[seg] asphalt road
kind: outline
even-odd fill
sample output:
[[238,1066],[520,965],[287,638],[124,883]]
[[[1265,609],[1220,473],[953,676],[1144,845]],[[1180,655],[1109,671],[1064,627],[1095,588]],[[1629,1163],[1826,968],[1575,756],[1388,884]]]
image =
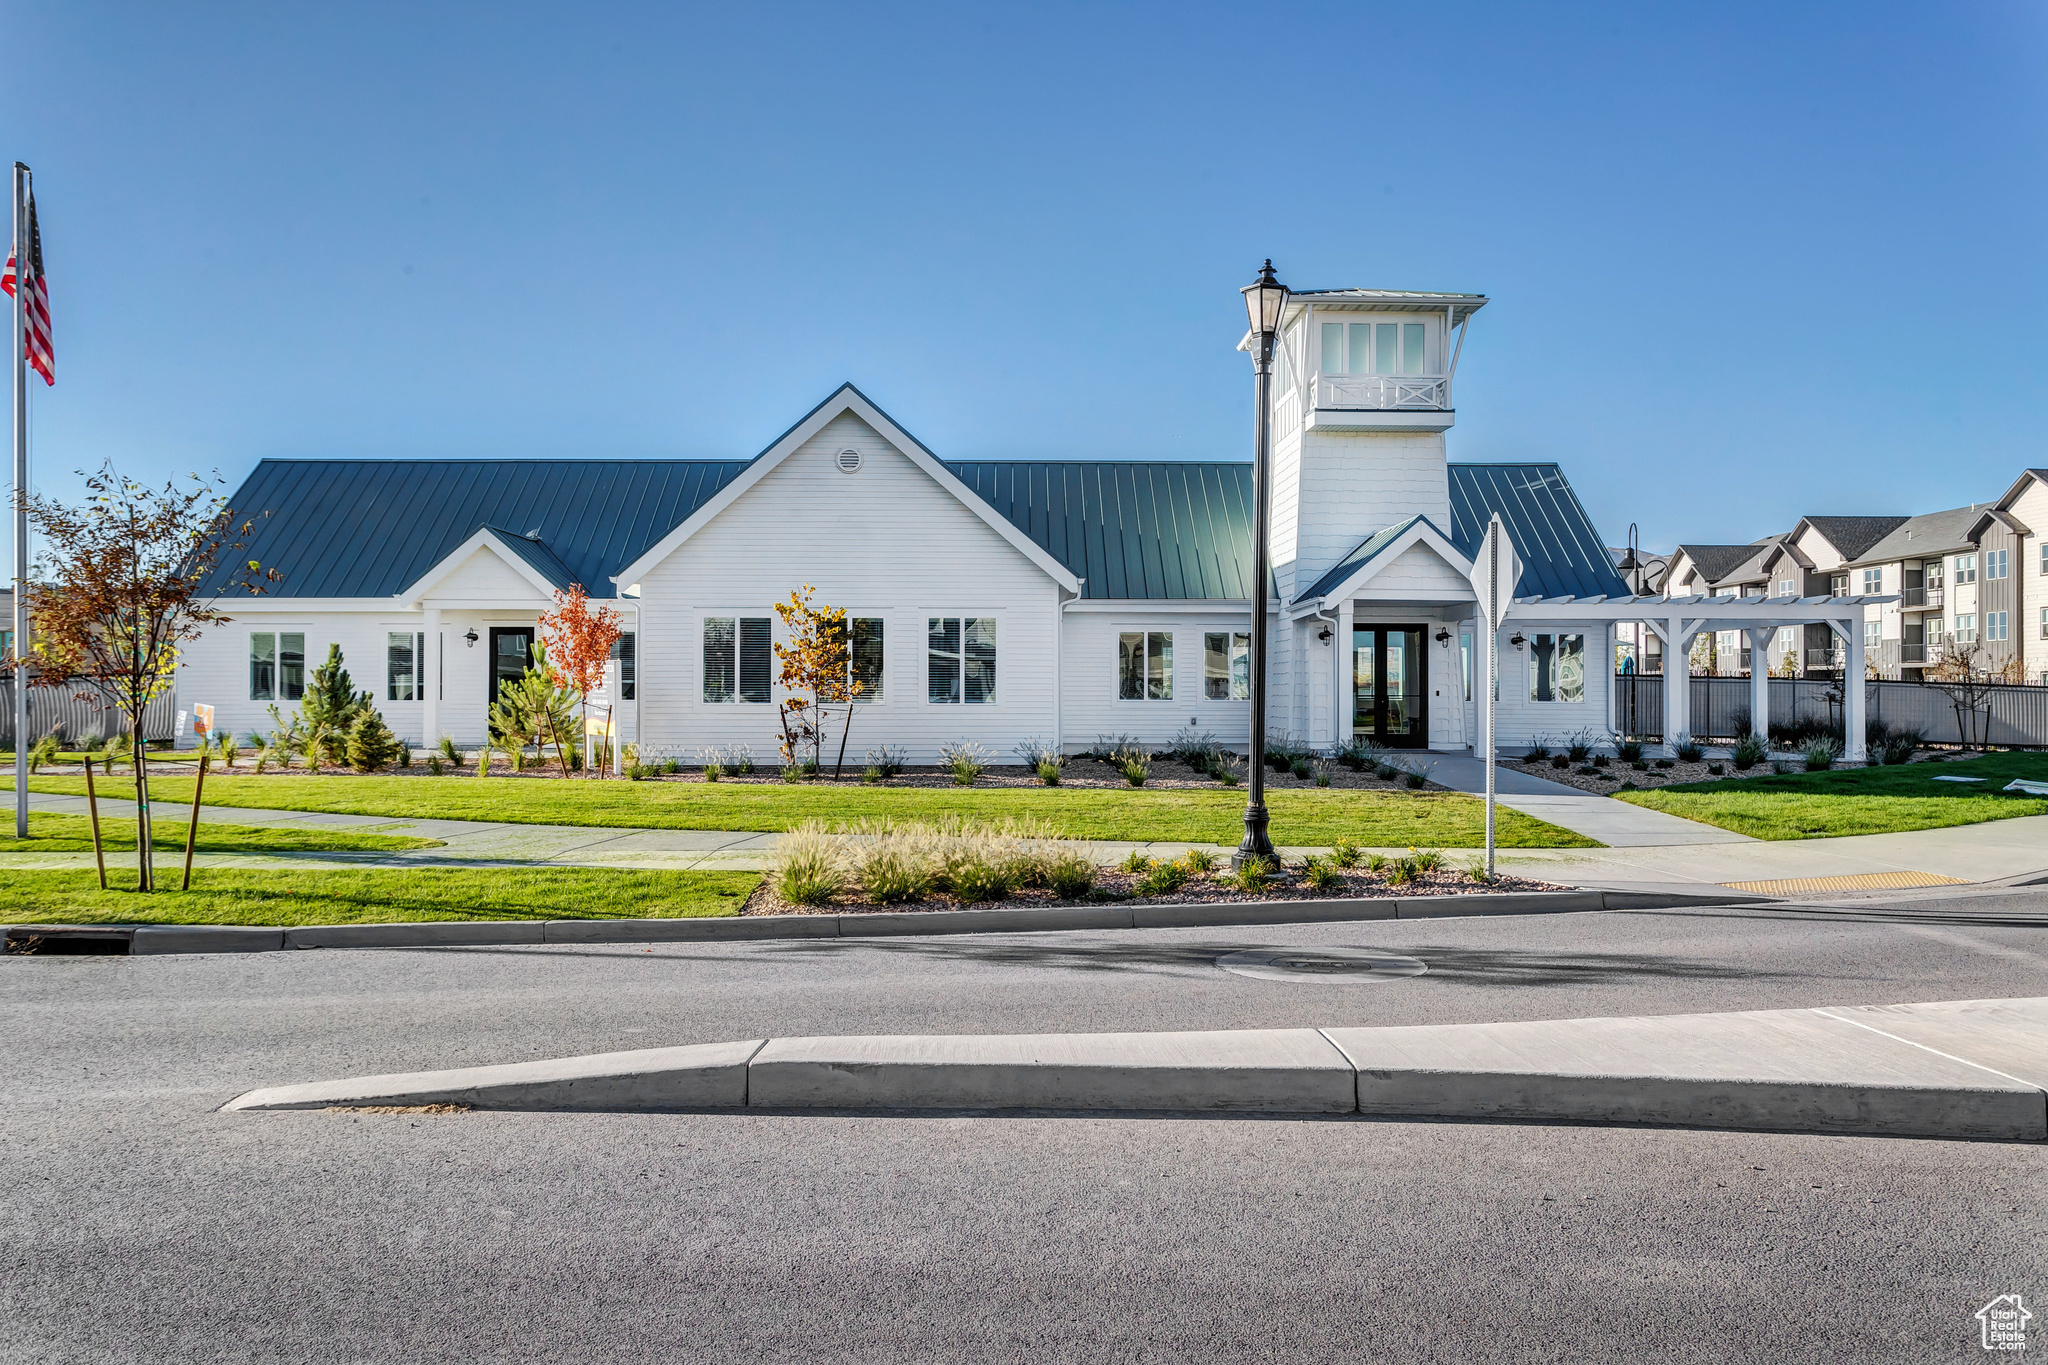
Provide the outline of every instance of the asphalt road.
[[[2008,1291],[2048,1304],[2048,1147],[1900,1140],[1423,1122],[950,1116],[217,1114],[217,1104],[253,1085],[765,1034],[1150,1029],[1468,1021],[2048,994],[2048,895],[2032,892],[1829,910],[1726,910],[1103,934],[702,946],[328,952],[215,957],[0,959],[0,1134],[12,1159],[0,1216],[0,1361],[30,1361],[1666,1359],[1920,1361],[1977,1357],[1975,1309]],[[1422,957],[1429,973],[1370,985],[1274,982],[1218,971],[1219,952],[1300,942],[1369,945]]]

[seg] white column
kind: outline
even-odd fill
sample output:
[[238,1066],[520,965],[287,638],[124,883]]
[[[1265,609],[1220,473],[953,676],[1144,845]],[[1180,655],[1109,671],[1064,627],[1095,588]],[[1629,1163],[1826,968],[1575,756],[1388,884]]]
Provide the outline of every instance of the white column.
[[1768,648],[1776,628],[1766,629],[1749,629],[1748,634],[1751,675],[1751,734],[1760,741],[1768,744],[1769,692],[1769,671]]
[[1353,662],[1353,637],[1355,610],[1353,600],[1346,598],[1339,606],[1333,642],[1335,658],[1333,666],[1333,730],[1336,746],[1342,747],[1351,743],[1354,700]]
[[421,746],[432,750],[440,740],[439,719],[439,689],[443,671],[441,653],[442,615],[440,607],[429,606],[424,611],[425,648],[417,665],[419,676],[419,694],[422,698],[422,725]]
[[1843,679],[1844,711],[1844,761],[1860,762],[1866,759],[1865,729],[1866,689],[1863,623],[1860,615],[1848,622]]
[[1674,749],[1680,735],[1689,733],[1689,707],[1690,685],[1689,658],[1690,641],[1683,634],[1685,624],[1682,617],[1674,616],[1668,619],[1664,661],[1664,702],[1663,743],[1667,753]]

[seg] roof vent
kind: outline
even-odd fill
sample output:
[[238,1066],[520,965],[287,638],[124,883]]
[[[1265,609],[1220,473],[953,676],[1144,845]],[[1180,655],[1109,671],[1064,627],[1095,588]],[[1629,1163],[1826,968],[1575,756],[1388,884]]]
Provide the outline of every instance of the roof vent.
[[839,452],[836,458],[837,467],[844,473],[851,473],[857,471],[861,466],[863,457],[858,450],[848,448]]

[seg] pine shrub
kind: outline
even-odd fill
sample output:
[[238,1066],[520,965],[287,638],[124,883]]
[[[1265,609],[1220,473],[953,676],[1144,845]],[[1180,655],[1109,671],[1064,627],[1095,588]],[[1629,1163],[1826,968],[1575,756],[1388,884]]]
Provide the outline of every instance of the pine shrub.
[[365,707],[357,715],[347,734],[345,748],[348,764],[358,772],[375,772],[391,765],[399,757],[400,745],[379,712],[372,707]]

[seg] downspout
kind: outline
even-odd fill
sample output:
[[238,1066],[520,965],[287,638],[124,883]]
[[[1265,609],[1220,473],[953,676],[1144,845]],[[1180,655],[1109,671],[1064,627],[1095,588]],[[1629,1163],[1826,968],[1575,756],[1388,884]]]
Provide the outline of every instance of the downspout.
[[[1063,705],[1064,698],[1063,657],[1065,622],[1068,608],[1081,599],[1085,592],[1086,577],[1077,579],[1077,590],[1073,598],[1056,602],[1054,747],[1057,754],[1064,758]],[[1061,590],[1056,586],[1056,594]]]
[[1339,637],[1341,622],[1341,608],[1336,606],[1320,607],[1313,614],[1315,619],[1327,621],[1331,634],[1331,645],[1333,653],[1332,692],[1332,750],[1343,747],[1338,742],[1342,731],[1340,706],[1342,693],[1340,663],[1344,653],[1339,647]]

